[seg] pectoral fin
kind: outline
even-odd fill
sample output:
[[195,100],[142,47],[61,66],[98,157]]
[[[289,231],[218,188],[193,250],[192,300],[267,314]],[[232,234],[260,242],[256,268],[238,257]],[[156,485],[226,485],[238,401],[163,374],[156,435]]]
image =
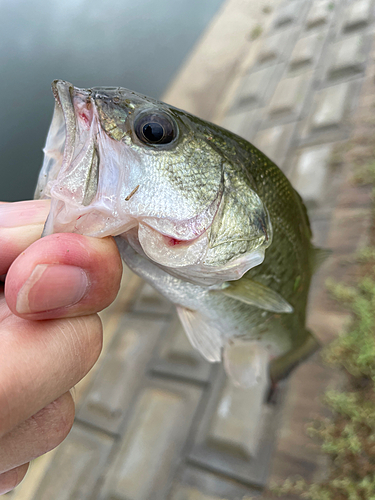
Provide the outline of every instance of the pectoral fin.
[[188,309],[181,306],[177,306],[177,313],[188,337],[193,347],[199,351],[205,359],[211,362],[221,362],[221,351],[222,345],[221,332],[199,312]]
[[232,298],[268,311],[280,313],[289,313],[293,312],[293,307],[278,293],[266,286],[246,278],[243,278],[234,282],[225,282],[222,293]]
[[306,330],[306,338],[304,342],[296,348],[292,348],[289,352],[279,357],[272,360],[270,364],[270,374],[272,382],[275,382],[288,376],[291,371],[302,361],[307,358],[320,348],[320,344],[313,334],[310,331]]

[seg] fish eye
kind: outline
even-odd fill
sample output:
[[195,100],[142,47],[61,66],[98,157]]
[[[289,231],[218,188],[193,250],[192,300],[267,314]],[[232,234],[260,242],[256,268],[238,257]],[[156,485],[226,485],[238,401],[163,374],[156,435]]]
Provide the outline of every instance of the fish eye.
[[177,136],[177,126],[172,117],[162,112],[146,112],[148,113],[143,113],[137,117],[134,126],[135,132],[139,140],[146,145],[163,145],[171,143]]

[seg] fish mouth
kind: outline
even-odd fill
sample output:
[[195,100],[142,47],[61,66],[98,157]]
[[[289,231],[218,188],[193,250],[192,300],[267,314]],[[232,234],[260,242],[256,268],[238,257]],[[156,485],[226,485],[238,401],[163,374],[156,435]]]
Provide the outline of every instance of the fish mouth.
[[93,140],[81,133],[82,127],[77,127],[77,111],[72,100],[86,102],[86,110],[80,113],[81,120],[85,121],[87,128],[91,128],[92,116],[88,111],[90,100],[89,93],[76,88],[71,83],[56,79],[52,84],[52,90],[55,100],[55,108],[44,151],[45,156],[34,197],[39,198],[51,197],[52,184],[63,174],[67,177],[74,166],[73,160],[79,156],[84,158],[89,167],[83,197],[80,201],[86,207],[95,193],[95,187],[98,177],[98,154]]
[[52,90],[55,100],[55,106],[52,120],[48,134],[46,144],[43,150],[44,154],[44,158],[43,165],[38,180],[34,196],[37,199],[50,197],[50,190],[48,184],[57,178],[65,159],[72,156],[73,152],[76,130],[76,126],[73,107],[70,95],[70,90],[73,86],[70,83],[59,80],[55,80],[52,84]]
[[[52,90],[55,100],[55,108],[44,151],[44,159],[34,196],[36,198],[52,198],[51,210],[45,225],[43,236],[55,232],[85,232],[77,229],[76,222],[89,213],[88,207],[95,197],[98,188],[99,174],[99,155],[95,137],[97,129],[94,106],[91,101],[91,91],[76,88],[71,83],[56,79],[52,84]],[[69,212],[74,214],[74,221],[69,220]]]

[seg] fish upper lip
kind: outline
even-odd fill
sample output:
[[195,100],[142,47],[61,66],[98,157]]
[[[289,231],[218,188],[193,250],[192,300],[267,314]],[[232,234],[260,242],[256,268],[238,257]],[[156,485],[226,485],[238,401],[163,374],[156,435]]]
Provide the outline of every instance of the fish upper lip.
[[76,128],[76,121],[73,103],[71,97],[71,90],[74,90],[74,86],[70,83],[62,80],[56,80],[52,82],[52,89],[56,102],[61,108],[65,120],[66,134],[65,145],[63,159],[63,165],[69,164],[72,159],[74,151]]
[[[61,107],[64,112],[64,108],[66,108],[67,102],[65,96],[66,98],[66,93],[67,89],[71,97],[71,90],[74,90],[74,85],[69,82],[62,80],[57,79],[52,82],[51,86],[54,97],[56,101]],[[70,98],[70,102],[72,106],[71,100]]]

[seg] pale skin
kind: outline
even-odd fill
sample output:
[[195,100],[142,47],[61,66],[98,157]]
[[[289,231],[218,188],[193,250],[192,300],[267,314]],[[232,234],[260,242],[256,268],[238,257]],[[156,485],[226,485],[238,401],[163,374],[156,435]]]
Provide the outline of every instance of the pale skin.
[[102,325],[97,313],[113,301],[119,289],[122,269],[121,259],[112,238],[97,239],[74,234],[55,234],[39,240],[49,208],[49,202],[45,200],[0,204],[0,331],[0,495],[10,491],[21,482],[27,471],[30,461],[59,445],[69,433],[74,417],[74,401],[69,391],[92,367],[100,354],[102,343]]

